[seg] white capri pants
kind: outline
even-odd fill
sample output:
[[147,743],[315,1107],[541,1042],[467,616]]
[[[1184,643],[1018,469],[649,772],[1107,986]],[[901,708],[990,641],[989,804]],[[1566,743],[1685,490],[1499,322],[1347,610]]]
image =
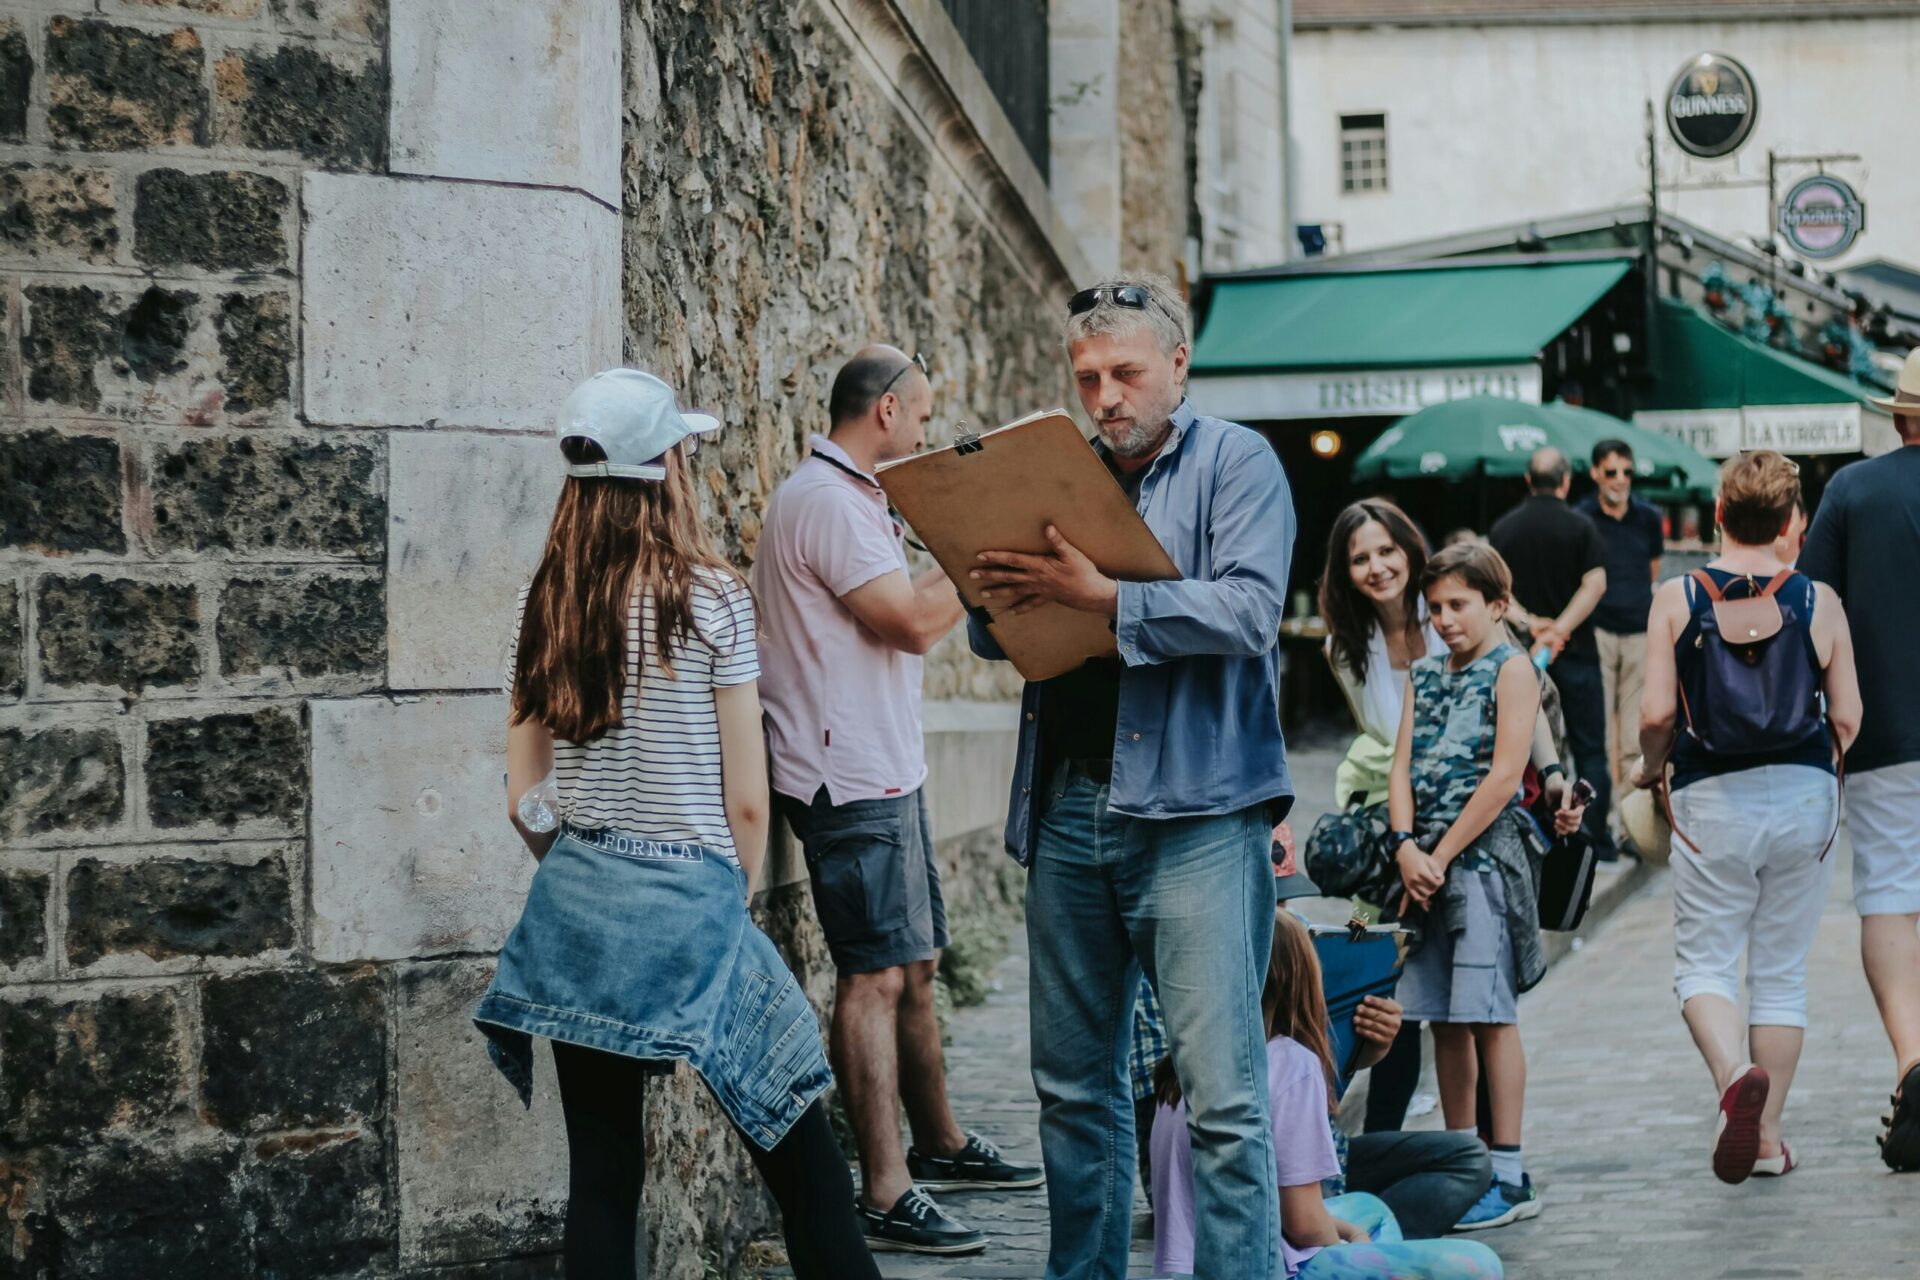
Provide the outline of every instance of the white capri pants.
[[1746,951],[1750,1001],[1748,1025],[1806,1026],[1805,968],[1836,860],[1830,851],[1824,860],[1818,856],[1833,827],[1838,786],[1833,775],[1808,765],[1778,764],[1697,780],[1672,795],[1675,822],[1701,850],[1694,854],[1676,835],[1672,852],[1676,941],[1676,994],[1682,1003],[1699,994],[1717,994],[1739,1004],[1739,963]]

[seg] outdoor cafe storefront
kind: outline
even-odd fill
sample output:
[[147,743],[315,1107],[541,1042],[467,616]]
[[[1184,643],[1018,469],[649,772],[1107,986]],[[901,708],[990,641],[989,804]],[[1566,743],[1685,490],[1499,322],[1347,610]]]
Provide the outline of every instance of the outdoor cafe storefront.
[[[1355,484],[1353,461],[1408,416],[1452,402],[1491,397],[1558,411],[1577,405],[1668,437],[1715,461],[1747,448],[1772,447],[1800,459],[1811,502],[1838,463],[1885,447],[1891,423],[1867,405],[1871,389],[1842,374],[1740,334],[1686,300],[1648,297],[1638,255],[1581,250],[1386,264],[1317,263],[1210,279],[1196,300],[1203,317],[1193,353],[1189,393],[1197,410],[1256,427],[1273,443],[1288,473],[1300,521],[1286,626],[1290,660],[1306,658],[1319,641],[1312,594],[1324,566],[1326,532],[1343,505],[1366,493],[1385,493],[1406,508],[1436,542],[1460,526],[1482,531],[1525,492],[1513,457],[1462,471],[1457,455]],[[1673,552],[1697,548],[1710,531],[1712,467],[1703,483],[1643,492],[1667,511]],[[1574,457],[1577,492],[1586,488],[1584,457]],[[1517,434],[1506,450],[1534,447]],[[1295,706],[1293,719],[1325,709]]]
[[[1365,267],[1318,264],[1214,278],[1206,283],[1203,322],[1194,348],[1189,393],[1197,410],[1259,428],[1275,446],[1289,474],[1302,530],[1292,569],[1296,607],[1319,576],[1325,548],[1317,542],[1353,493],[1349,478],[1352,460],[1399,419],[1433,405],[1483,395],[1536,405],[1563,396],[1592,403],[1617,397],[1641,312],[1631,258],[1621,254],[1579,253],[1570,255],[1522,255]],[[1504,481],[1493,496],[1467,486],[1415,483],[1395,490],[1436,537],[1459,525],[1478,525],[1483,503],[1506,498]]]

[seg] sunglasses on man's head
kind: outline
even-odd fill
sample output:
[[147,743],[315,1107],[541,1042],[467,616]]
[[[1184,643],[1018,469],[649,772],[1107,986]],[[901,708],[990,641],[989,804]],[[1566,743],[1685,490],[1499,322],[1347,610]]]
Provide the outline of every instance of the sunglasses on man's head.
[[1119,307],[1141,310],[1146,309],[1152,302],[1151,292],[1142,285],[1123,284],[1095,287],[1083,290],[1073,295],[1068,301],[1068,315],[1075,316],[1090,311],[1104,299]]
[[883,387],[880,394],[886,395],[898,381],[908,370],[917,366],[930,381],[930,368],[924,356],[920,353],[916,352],[889,380]]

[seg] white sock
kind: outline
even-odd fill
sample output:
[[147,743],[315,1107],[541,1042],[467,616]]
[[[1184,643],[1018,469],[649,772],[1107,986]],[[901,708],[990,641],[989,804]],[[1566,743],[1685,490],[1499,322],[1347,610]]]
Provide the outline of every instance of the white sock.
[[1497,1181],[1515,1186],[1521,1186],[1524,1175],[1522,1149],[1518,1146],[1507,1147],[1495,1146],[1490,1149],[1494,1176]]

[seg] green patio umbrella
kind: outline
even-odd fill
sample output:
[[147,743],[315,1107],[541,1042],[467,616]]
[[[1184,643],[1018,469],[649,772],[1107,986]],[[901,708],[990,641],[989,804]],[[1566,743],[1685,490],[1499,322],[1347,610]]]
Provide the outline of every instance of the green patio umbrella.
[[1562,403],[1536,405],[1496,397],[1480,396],[1439,403],[1402,419],[1369,446],[1355,461],[1352,478],[1359,481],[1423,478],[1455,482],[1474,477],[1513,478],[1523,476],[1531,453],[1549,444],[1562,450],[1578,466],[1584,466],[1597,442],[1610,437],[1627,441],[1635,452],[1637,478],[1655,488],[1711,496],[1717,475],[1713,464],[1685,445],[1603,413]]

